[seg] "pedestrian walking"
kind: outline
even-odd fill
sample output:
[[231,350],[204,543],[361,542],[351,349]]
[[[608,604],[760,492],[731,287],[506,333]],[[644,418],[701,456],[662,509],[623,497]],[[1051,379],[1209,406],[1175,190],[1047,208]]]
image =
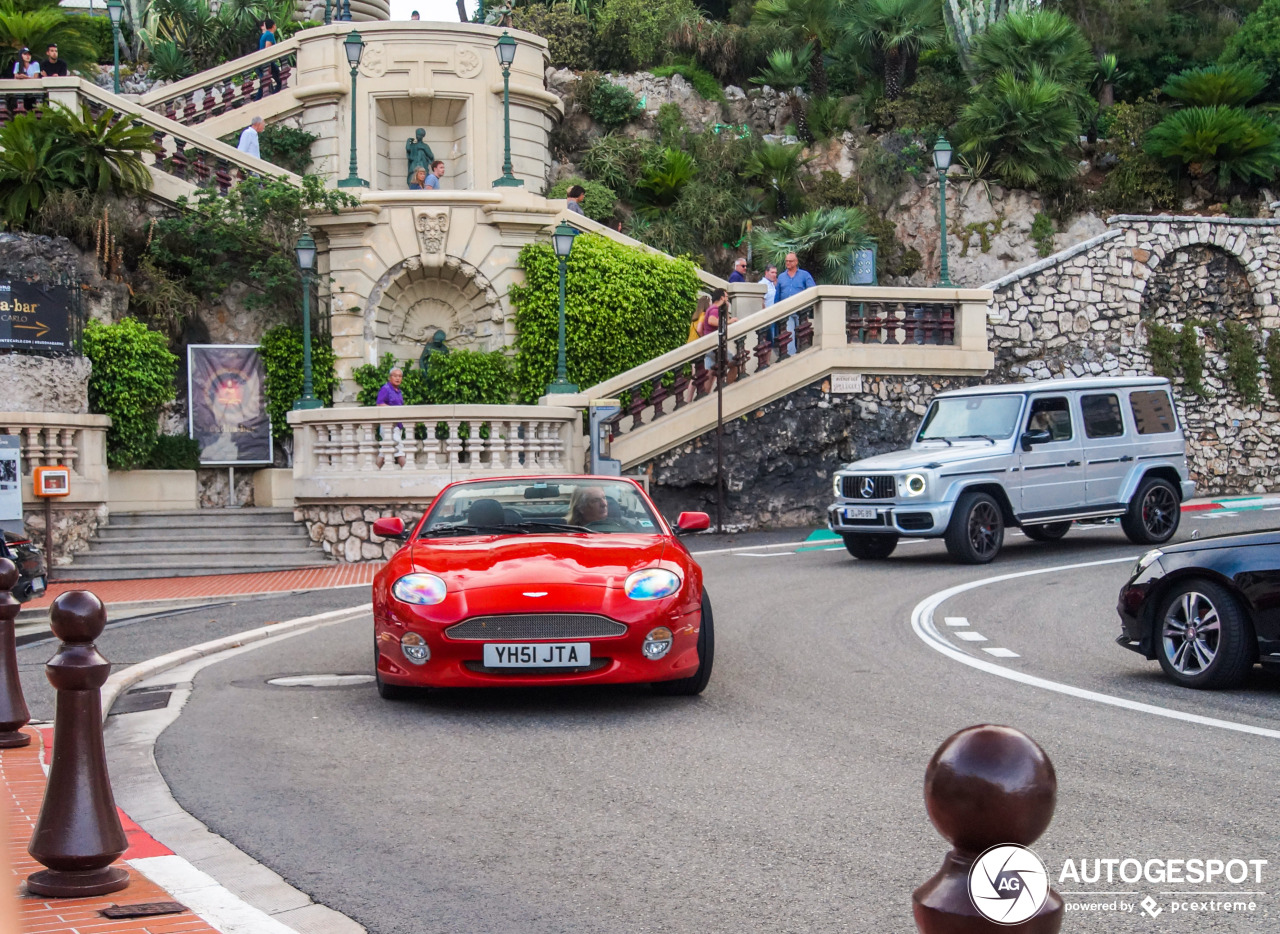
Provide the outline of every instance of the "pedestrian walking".
[[740,257],[735,260],[733,269],[728,278],[728,282],[733,283],[746,281],[747,262],[745,258]]
[[[395,366],[389,373],[387,382],[380,388],[375,404],[377,406],[404,406],[404,399],[400,387],[403,380],[403,372],[401,368]],[[398,466],[404,466],[405,462],[404,437],[404,427],[402,423],[397,423],[392,430],[392,440],[395,445],[394,455]],[[380,469],[384,463],[384,458],[380,453],[376,462]]]
[[579,185],[574,185],[569,188],[566,195],[566,209],[580,215],[585,215],[582,205],[586,195],[585,188]]
[[[258,70],[260,87],[254,96],[254,100],[260,100],[266,91],[266,75],[269,71],[273,87],[273,93],[278,92],[282,86],[278,62],[273,61],[268,65],[260,66]],[[277,40],[274,20],[268,18],[261,21],[258,47],[258,51],[274,46]]]
[[[777,275],[776,302],[781,302],[800,293],[809,288],[817,287],[811,273],[799,268],[797,253],[791,252],[786,255],[784,262],[785,270]],[[798,315],[792,314],[787,319],[787,329],[791,334],[791,339],[788,345],[788,354],[794,354],[796,349],[795,332],[798,325]]]
[[254,115],[249,126],[244,129],[240,136],[237,147],[239,151],[256,158],[261,158],[259,139],[259,135],[265,127],[265,123],[262,117]]

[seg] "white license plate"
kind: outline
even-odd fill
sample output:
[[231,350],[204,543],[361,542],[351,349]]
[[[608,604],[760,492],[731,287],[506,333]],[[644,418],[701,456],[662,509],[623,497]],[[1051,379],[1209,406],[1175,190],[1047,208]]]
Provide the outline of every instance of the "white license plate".
[[46,582],[44,576],[39,576],[32,579],[32,591],[44,591],[46,588]]
[[483,659],[485,667],[496,668],[525,668],[529,667],[548,668],[584,667],[590,664],[590,642],[570,643],[486,643],[483,647]]
[[872,507],[846,507],[844,510],[844,518],[847,520],[873,520],[877,518],[878,512],[876,508]]

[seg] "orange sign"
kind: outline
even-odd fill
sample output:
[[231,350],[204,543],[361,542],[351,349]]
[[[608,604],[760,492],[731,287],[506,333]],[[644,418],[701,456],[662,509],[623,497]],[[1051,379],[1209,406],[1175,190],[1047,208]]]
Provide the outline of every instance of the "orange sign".
[[63,466],[38,466],[33,469],[33,493],[39,497],[62,497],[70,494],[70,468]]

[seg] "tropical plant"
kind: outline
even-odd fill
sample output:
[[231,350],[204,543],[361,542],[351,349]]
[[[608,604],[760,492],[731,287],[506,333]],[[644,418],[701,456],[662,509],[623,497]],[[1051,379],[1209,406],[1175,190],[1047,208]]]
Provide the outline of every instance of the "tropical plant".
[[1253,64],[1220,64],[1185,70],[1169,78],[1163,88],[1164,93],[1188,107],[1211,107],[1216,106],[1233,107],[1246,105],[1255,98],[1267,87],[1267,77]]
[[626,88],[606,80],[600,79],[595,82],[588,96],[586,108],[592,119],[608,130],[617,128],[642,115],[643,109],[637,97]]
[[72,156],[49,134],[39,132],[37,119],[31,113],[14,116],[0,131],[0,202],[6,227],[10,229],[24,228],[52,193],[73,187],[77,172]]
[[796,126],[797,136],[806,143],[814,142],[814,137],[808,123],[803,99],[799,91],[809,67],[813,52],[812,46],[806,45],[798,51],[787,48],[779,48],[770,53],[767,65],[757,77],[751,79],[751,83],[771,87],[786,95]]
[[59,8],[57,0],[38,0],[24,4],[6,3],[0,7],[0,67],[5,75],[10,75],[21,48],[30,48],[37,58],[41,58],[50,44],[58,44],[60,60],[67,62],[69,70],[75,71],[96,61],[97,53],[94,28],[85,17],[67,13]]
[[848,23],[849,33],[880,62],[884,79],[885,97],[891,101],[900,97],[921,51],[939,46],[946,37],[936,0],[865,0],[853,8]]
[[1158,158],[1177,160],[1186,165],[1193,176],[1202,177],[1216,172],[1218,185],[1227,187],[1233,178],[1245,183],[1273,179],[1280,164],[1280,128],[1269,119],[1237,107],[1189,107],[1171,113],[1146,135],[1146,151]]
[[969,51],[971,77],[976,81],[975,99],[991,89],[982,89],[1002,73],[1008,73],[1021,82],[1029,82],[1034,72],[1039,79],[1057,84],[1064,99],[1078,110],[1083,118],[1090,108],[1089,86],[1098,68],[1092,52],[1080,29],[1068,18],[1057,11],[1041,11],[1011,14],[1000,19],[979,36]]
[[824,58],[824,51],[833,46],[844,29],[846,16],[842,0],[759,0],[753,14],[755,21],[767,25],[774,25],[790,32],[800,41],[809,45],[811,53],[807,63],[810,89],[815,96],[824,97],[828,95],[828,81]]
[[1081,126],[1078,110],[1061,84],[1046,77],[1035,67],[1026,80],[1008,71],[999,73],[994,81],[983,85],[963,113],[960,126],[964,139],[960,150],[969,156],[987,155],[993,171],[1009,185],[1033,187],[1043,182],[1065,180],[1075,172],[1075,163],[1067,151],[1078,139]]
[[796,252],[802,268],[808,269],[820,283],[847,284],[853,280],[855,251],[871,247],[875,241],[868,232],[866,215],[856,207],[831,207],[812,210],[792,218],[780,219],[775,228],[754,230],[752,239],[753,247],[763,261],[782,266],[788,253]]
[[195,66],[191,56],[172,40],[162,40],[155,43],[150,50],[150,62],[147,73],[149,78],[165,81],[177,81],[194,74]]
[[556,68],[568,67],[577,71],[589,70],[593,64],[591,23],[588,16],[573,12],[570,4],[561,2],[546,5],[534,2],[516,8],[513,12],[512,24],[516,28],[528,31],[544,37],[548,43],[549,64]]
[[1219,61],[1226,64],[1251,64],[1260,70],[1274,83],[1280,64],[1280,0],[1262,0],[1261,4],[1246,17],[1235,32],[1227,39]]
[[861,122],[861,112],[855,98],[847,97],[826,97],[809,100],[806,115],[810,130],[816,139],[824,140],[839,136]]
[[605,0],[593,19],[596,59],[601,70],[630,72],[660,63],[667,49],[668,36],[681,19],[696,12],[693,0]]
[[769,51],[776,46],[776,30],[759,24],[743,25],[721,22],[710,17],[698,8],[676,20],[667,38],[674,51],[692,55],[697,63],[725,83],[742,84],[763,64]]
[[260,22],[267,18],[284,23],[293,19],[294,6],[287,0],[150,0],[146,1],[137,12],[135,35],[154,59],[155,50],[160,43],[171,42],[189,54],[197,71],[257,49]]
[[1026,13],[1039,9],[1041,0],[943,0],[942,7],[944,19],[966,71],[970,70],[969,54],[976,38],[1009,13]]
[[159,407],[174,398],[178,358],[169,351],[165,336],[130,317],[112,325],[90,320],[84,327],[82,350],[92,365],[88,386],[90,411],[109,415],[112,421],[107,431],[107,458],[109,466],[116,469],[131,469],[146,461],[157,440]]
[[578,177],[563,178],[547,192],[547,199],[561,199],[566,197],[569,188],[578,185],[583,187],[586,195],[582,206],[584,215],[602,223],[613,216],[617,198],[615,192],[605,185]]
[[804,158],[801,144],[791,145],[765,142],[754,150],[746,164],[744,174],[748,179],[758,182],[773,199],[775,213],[785,218],[790,212],[791,201],[799,194],[800,169],[814,158]]
[[635,184],[635,193],[643,201],[642,210],[658,211],[674,204],[684,188],[695,176],[696,162],[688,152],[667,147],[662,153],[660,163]]
[[1097,95],[1098,107],[1100,111],[1110,108],[1114,103],[1114,85],[1126,75],[1120,71],[1118,57],[1112,53],[1104,53],[1098,57],[1097,74],[1095,82],[1098,89]]

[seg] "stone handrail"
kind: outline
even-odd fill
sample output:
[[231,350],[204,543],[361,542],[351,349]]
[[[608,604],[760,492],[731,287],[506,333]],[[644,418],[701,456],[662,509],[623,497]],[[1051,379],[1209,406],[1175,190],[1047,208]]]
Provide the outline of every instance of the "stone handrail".
[[569,474],[583,472],[582,413],[577,409],[553,406],[414,406],[353,407],[292,411],[287,416],[294,433],[294,493],[296,502],[427,502],[449,482],[465,478],[527,474]]
[[58,413],[0,412],[0,434],[19,436],[21,445],[20,464],[23,477],[22,490],[23,502],[35,502],[30,479],[34,466],[68,466],[71,470],[71,492],[63,501],[82,503],[101,503],[107,500],[106,434],[112,419],[104,415],[70,414]]
[[[212,116],[217,116],[252,103],[256,93],[265,96],[287,89],[293,80],[299,42],[296,36],[269,47],[232,60],[183,80],[149,92],[138,99],[142,107],[183,125],[199,124]],[[274,63],[279,71],[280,88],[275,88],[269,68]]]

